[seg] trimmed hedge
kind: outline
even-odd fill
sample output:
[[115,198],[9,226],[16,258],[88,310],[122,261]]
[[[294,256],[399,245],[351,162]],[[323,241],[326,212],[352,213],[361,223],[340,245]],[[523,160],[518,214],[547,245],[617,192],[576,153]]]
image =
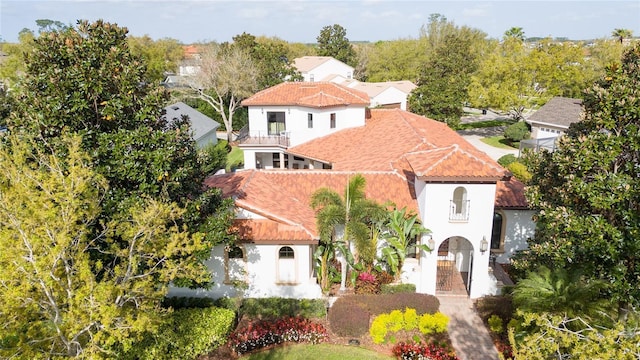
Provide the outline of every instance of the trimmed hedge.
[[346,337],[359,337],[367,333],[369,327],[369,323],[371,315],[372,314],[356,303],[345,300],[348,297],[340,297],[333,305],[330,309],[328,314],[329,324],[331,329],[336,335]]
[[242,317],[246,316],[251,318],[266,319],[273,319],[287,317],[322,318],[326,317],[326,303],[321,299],[297,299],[272,297],[270,298],[248,298],[243,300],[239,310],[239,316]]
[[408,293],[415,293],[416,291],[416,286],[413,284],[383,284],[385,285],[381,285],[381,293],[385,294]]
[[163,324],[155,335],[148,335],[141,341],[135,344],[118,358],[127,359],[151,360],[158,359],[193,359],[202,354],[208,353],[226,342],[234,324],[235,313],[229,310],[213,307],[205,308],[179,309],[168,315],[167,321]]
[[164,298],[161,305],[165,308],[172,308],[175,310],[189,308],[206,308],[211,307],[216,305],[214,300],[210,298],[202,297],[168,297]]

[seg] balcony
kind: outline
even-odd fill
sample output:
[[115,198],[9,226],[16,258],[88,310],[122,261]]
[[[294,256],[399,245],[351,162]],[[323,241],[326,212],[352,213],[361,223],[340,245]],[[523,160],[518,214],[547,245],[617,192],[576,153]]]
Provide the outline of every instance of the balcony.
[[468,222],[469,218],[470,200],[450,200],[449,222]]
[[247,126],[239,131],[238,138],[239,143],[245,145],[266,145],[288,147],[290,143],[290,133],[285,131],[280,132],[276,134],[265,131],[249,131]]

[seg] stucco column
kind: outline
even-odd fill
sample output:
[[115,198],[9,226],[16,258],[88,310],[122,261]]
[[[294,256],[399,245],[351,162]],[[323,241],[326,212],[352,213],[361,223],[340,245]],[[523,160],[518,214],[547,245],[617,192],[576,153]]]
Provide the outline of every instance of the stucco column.
[[280,164],[280,169],[284,169],[285,167],[284,153],[280,152],[279,154]]

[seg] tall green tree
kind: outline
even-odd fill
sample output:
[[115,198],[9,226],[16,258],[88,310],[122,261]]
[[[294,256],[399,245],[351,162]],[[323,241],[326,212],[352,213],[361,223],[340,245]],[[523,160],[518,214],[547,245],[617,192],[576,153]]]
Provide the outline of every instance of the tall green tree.
[[331,26],[326,26],[322,28],[317,38],[317,55],[322,56],[330,56],[344,63],[356,68],[357,60],[356,52],[346,36],[346,29],[338,24],[335,24]]
[[[7,121],[11,133],[24,133],[39,138],[45,152],[56,150],[58,140],[67,134],[81,134],[83,150],[91,156],[93,169],[105,178],[108,184],[99,221],[91,227],[95,234],[104,233],[106,224],[115,219],[125,217],[131,207],[140,206],[141,199],[148,198],[176,203],[186,211],[179,221],[192,233],[203,232],[210,247],[226,240],[231,218],[228,201],[223,200],[219,189],[205,190],[202,185],[205,175],[186,121],[168,123],[162,113],[168,99],[163,88],[145,81],[146,65],[140,58],[131,54],[127,42],[127,29],[101,21],[93,22],[79,21],[77,27],[43,34],[35,40],[33,51],[27,56],[25,77],[21,86],[11,93],[16,105]],[[104,249],[96,248],[95,256],[106,256]],[[204,259],[210,255],[205,252],[198,254]],[[61,157],[65,151],[56,151]]]
[[418,78],[419,70],[425,58],[424,54],[420,46],[420,42],[415,39],[400,39],[391,41],[379,41],[374,43],[369,53],[365,74],[366,72],[367,81],[374,82],[406,80],[416,82]]
[[[0,331],[0,358],[57,358],[61,357],[116,358],[117,354],[110,351],[114,343],[127,347],[141,334],[155,331],[163,311],[159,305],[171,281],[183,277],[205,281],[209,275],[207,269],[195,254],[207,250],[201,234],[192,235],[178,224],[184,211],[175,204],[146,198],[131,207],[116,220],[110,220],[97,235],[93,229],[99,220],[108,185],[107,181],[93,170],[91,159],[82,150],[80,136],[69,137],[65,135],[52,151],[42,151],[41,138],[11,134],[0,147],[0,223],[0,316],[4,319]],[[109,262],[93,254],[96,248],[108,255]]]
[[417,244],[418,237],[431,231],[422,226],[418,221],[418,215],[409,213],[404,208],[399,210],[395,209],[390,212],[382,237],[388,245],[382,249],[383,260],[387,263],[392,273],[398,278],[400,277],[405,260],[408,254],[412,251],[433,251],[426,244]]
[[302,80],[302,76],[293,66],[289,58],[289,50],[286,42],[276,38],[256,37],[247,33],[243,33],[233,37],[233,45],[247,51],[257,68],[258,75],[257,84],[257,90],[261,90],[281,83],[286,80],[291,81],[295,81]]
[[471,75],[477,69],[481,53],[478,44],[484,41],[485,33],[465,27],[460,28],[442,25],[449,30],[438,32],[438,39],[434,41],[434,47],[427,60],[421,67],[417,84],[417,88],[413,90],[409,98],[409,107],[411,111],[446,123],[453,128],[457,126],[463,113],[463,104],[468,97],[467,88],[471,80]]
[[524,42],[526,38],[525,33],[522,27],[511,27],[511,28],[506,31],[505,30],[504,37],[507,38],[513,38],[522,42]]
[[588,279],[601,279],[610,284],[609,290],[612,301],[617,302],[620,317],[625,318],[630,308],[640,306],[640,289],[637,285],[640,272],[640,133],[640,44],[624,53],[621,65],[611,66],[603,78],[584,93],[584,119],[572,125],[560,140],[558,149],[554,153],[542,152],[539,161],[532,163],[533,176],[527,196],[530,204],[538,209],[536,234],[529,242],[529,249],[524,261],[515,265],[531,269],[537,264],[545,264],[552,268],[580,269]]
[[18,35],[19,43],[4,43],[0,44],[0,49],[6,54],[6,58],[0,63],[0,81],[5,89],[11,89],[16,84],[20,77],[24,75],[25,69],[25,55],[30,52],[33,46],[35,35],[31,30],[24,28]]
[[152,82],[158,82],[166,79],[166,73],[170,72],[174,73],[177,71],[179,62],[181,61],[184,55],[184,51],[181,44],[176,39],[167,38],[156,40],[151,39],[147,34],[141,37],[128,36],[127,40],[131,53],[135,56],[142,58],[147,67],[146,76],[147,81]]
[[[337,249],[332,243],[339,241],[345,242],[347,252],[351,244],[355,245],[356,252],[366,253],[370,248],[371,228],[373,224],[382,220],[385,215],[384,207],[366,198],[365,193],[366,180],[362,175],[358,174],[350,178],[342,196],[331,188],[321,188],[313,193],[310,204],[316,213],[317,226],[320,238],[320,245],[323,251],[320,255],[320,282],[323,289],[328,289],[328,259],[332,256],[331,252]],[[342,264],[342,281],[341,285],[344,289],[346,279],[346,259],[349,255],[344,253]]]

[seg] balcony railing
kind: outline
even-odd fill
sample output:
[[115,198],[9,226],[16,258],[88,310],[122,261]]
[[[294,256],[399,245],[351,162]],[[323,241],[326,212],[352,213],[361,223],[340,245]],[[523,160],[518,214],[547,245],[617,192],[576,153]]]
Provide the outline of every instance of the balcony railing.
[[281,132],[277,134],[270,133],[263,131],[249,131],[247,127],[240,130],[238,137],[238,141],[242,144],[269,145],[276,145],[281,146],[288,147],[290,143],[290,133],[285,131]]
[[470,200],[451,200],[450,203],[449,221],[454,222],[465,222],[469,221]]

